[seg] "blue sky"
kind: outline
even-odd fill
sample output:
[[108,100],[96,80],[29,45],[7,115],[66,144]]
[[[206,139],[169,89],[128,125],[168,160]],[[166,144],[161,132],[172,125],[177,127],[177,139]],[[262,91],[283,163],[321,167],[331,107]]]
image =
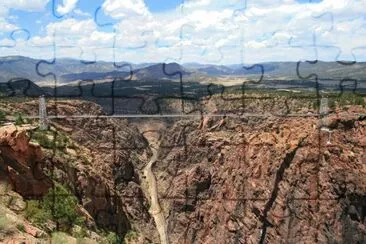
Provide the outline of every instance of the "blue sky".
[[[51,22],[56,20],[63,14],[58,14],[56,10],[56,17],[52,13],[52,8],[57,5],[62,4],[62,1],[56,0],[54,2],[54,4],[52,0],[46,4],[44,11],[37,11],[31,12],[24,10],[10,9],[10,16],[16,16],[17,18],[11,20],[11,23],[17,24],[19,26],[30,31],[32,33],[36,33],[41,34],[42,30],[42,24]],[[182,5],[183,0],[145,0],[145,3],[148,9],[153,13],[159,13],[177,8],[181,3]],[[90,16],[93,16],[97,7],[103,5],[103,0],[86,0],[82,1],[77,1],[76,8],[80,9],[82,12],[90,14]],[[69,16],[77,19],[81,19],[86,16],[81,16],[76,14],[72,14]],[[104,16],[103,21],[109,20]]]
[[154,0],[146,0],[145,3],[150,11],[155,12],[160,12],[170,10],[175,8],[178,6],[182,3],[182,0],[158,0],[160,1]]
[[[366,4],[364,0],[254,0],[122,0],[30,0],[26,1],[2,0],[3,5],[0,5],[0,48],[3,55],[22,55],[40,58],[53,57],[68,57],[86,59],[115,60],[125,60],[133,62],[152,62],[167,61],[213,63],[221,64],[232,63],[252,63],[268,61],[291,61],[319,59],[328,61],[343,60],[365,60]],[[51,45],[56,46],[56,52],[51,51]]]

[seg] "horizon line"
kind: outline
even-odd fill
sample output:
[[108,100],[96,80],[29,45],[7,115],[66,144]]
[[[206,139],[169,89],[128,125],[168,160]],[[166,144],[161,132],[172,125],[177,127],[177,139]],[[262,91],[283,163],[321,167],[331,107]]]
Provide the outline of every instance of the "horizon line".
[[60,60],[68,60],[79,61],[85,64],[85,65],[99,63],[97,62],[114,63],[120,63],[136,65],[147,64],[161,64],[165,63],[167,64],[171,64],[175,63],[183,66],[192,64],[201,65],[223,66],[246,65],[256,65],[272,63],[289,63],[308,62],[312,62],[335,63],[344,63],[345,65],[350,64],[362,63],[366,63],[366,61],[348,60],[336,60],[332,61],[315,59],[317,60],[303,60],[293,61],[289,60],[273,61],[268,61],[252,63],[251,62],[245,63],[236,63],[226,64],[212,63],[190,62],[178,63],[180,62],[141,62],[135,63],[137,62],[119,61],[111,61],[99,59],[99,60],[78,59],[73,57],[64,57],[45,59],[41,59],[34,57],[19,55],[11,55],[1,56],[0,54],[0,59],[7,58],[25,58],[42,61],[43,60],[47,61]]

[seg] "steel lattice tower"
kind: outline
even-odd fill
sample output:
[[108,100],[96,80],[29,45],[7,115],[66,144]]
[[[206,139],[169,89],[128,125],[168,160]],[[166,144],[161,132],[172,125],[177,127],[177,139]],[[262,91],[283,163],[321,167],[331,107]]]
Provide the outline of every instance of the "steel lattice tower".
[[328,98],[321,98],[320,106],[320,110],[321,122],[321,127],[328,127],[328,115],[329,111],[328,102]]
[[40,96],[39,105],[39,126],[40,130],[46,130],[48,129],[47,120],[47,116],[46,103],[44,95]]
[[321,118],[320,125],[321,131],[324,131],[328,133],[328,138],[327,145],[331,145],[331,136],[332,132],[328,127],[328,119],[329,111],[328,102],[328,98],[321,98],[320,107],[320,111],[319,111]]

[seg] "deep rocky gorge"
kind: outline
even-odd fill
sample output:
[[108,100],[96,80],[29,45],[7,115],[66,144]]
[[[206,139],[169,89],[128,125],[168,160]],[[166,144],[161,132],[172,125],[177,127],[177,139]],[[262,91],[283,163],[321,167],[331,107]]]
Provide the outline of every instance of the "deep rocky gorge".
[[[122,236],[132,229],[139,234],[132,243],[160,243],[154,220],[150,211],[150,198],[142,171],[152,156],[151,146],[156,146],[158,155],[152,171],[156,176],[159,200],[166,220],[169,242],[174,243],[361,243],[366,242],[366,227],[364,223],[366,212],[366,140],[365,117],[361,116],[366,110],[359,106],[350,106],[346,109],[333,111],[328,118],[329,128],[332,132],[328,144],[328,132],[319,129],[319,118],[315,116],[291,117],[270,116],[236,117],[208,117],[165,121],[166,126],[139,126],[139,121],[102,117],[103,113],[99,105],[82,101],[59,101],[56,106],[51,100],[48,104],[49,114],[57,114],[65,117],[49,120],[55,137],[65,135],[72,144],[60,151],[42,147],[32,141],[32,127],[10,125],[1,127],[0,140],[0,159],[1,179],[11,185],[11,189],[25,198],[37,198],[44,194],[52,184],[51,178],[66,185],[78,199],[81,213],[87,217],[89,229],[96,227],[118,232]],[[15,109],[37,114],[37,102],[28,102],[11,105]],[[71,115],[89,114],[92,118],[76,118]],[[153,140],[146,135],[147,130],[155,132]]]

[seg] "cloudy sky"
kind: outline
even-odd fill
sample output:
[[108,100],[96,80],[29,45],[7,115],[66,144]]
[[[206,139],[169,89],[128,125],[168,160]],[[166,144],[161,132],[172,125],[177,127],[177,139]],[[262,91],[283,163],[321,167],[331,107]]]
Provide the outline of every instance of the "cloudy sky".
[[281,61],[318,60],[334,61],[339,60],[366,61],[366,0],[360,0],[148,0],[0,0],[0,42],[1,56],[20,55],[44,59],[67,57],[88,60],[127,61],[136,63],[151,62],[193,62],[218,64],[255,63],[270,61]]

